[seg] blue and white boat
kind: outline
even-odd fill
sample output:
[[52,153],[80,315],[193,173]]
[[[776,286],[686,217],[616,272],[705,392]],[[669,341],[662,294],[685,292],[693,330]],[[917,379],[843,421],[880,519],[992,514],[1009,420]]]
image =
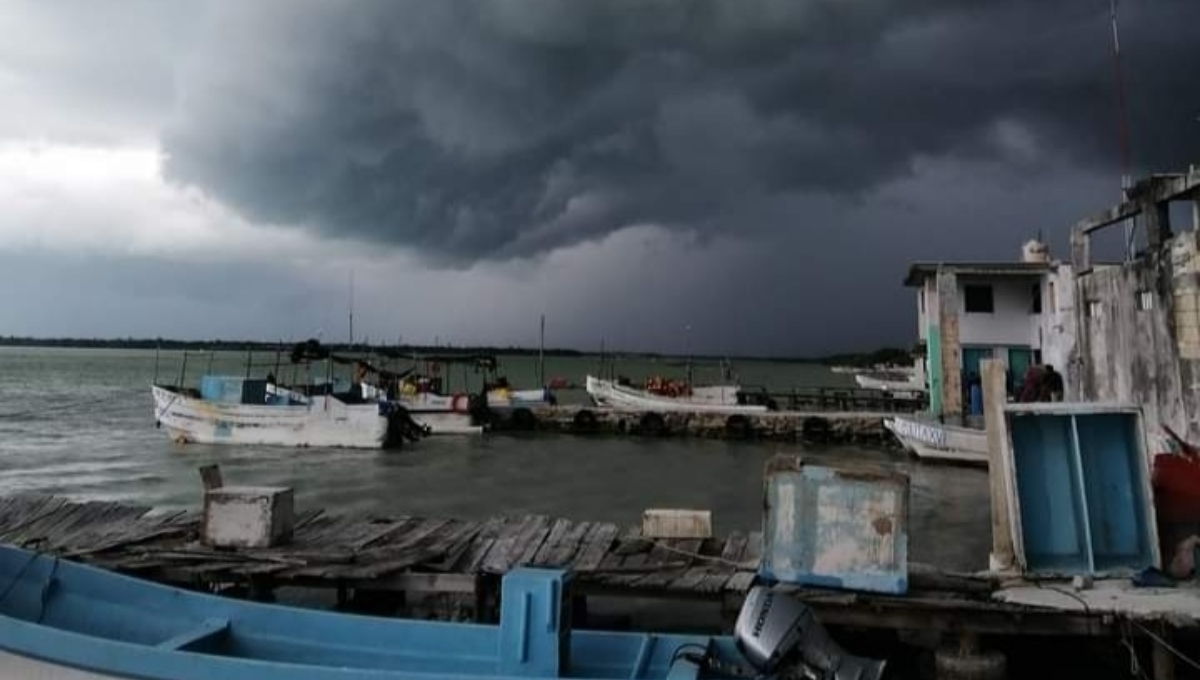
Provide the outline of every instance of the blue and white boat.
[[[527,678],[658,679],[689,680],[738,672],[759,675],[771,657],[791,659],[797,666],[810,656],[802,640],[820,626],[784,606],[781,598],[755,596],[756,608],[739,618],[739,628],[749,631],[744,638],[571,630],[570,575],[559,570],[517,569],[504,577],[500,625],[490,625],[389,619],[247,602],[172,588],[14,547],[0,547],[0,679],[79,680],[134,678],[145,680],[286,680]],[[824,640],[816,658],[826,667],[834,659],[833,678],[875,679],[883,664],[846,655]],[[773,645],[780,639],[792,640],[790,649]]]

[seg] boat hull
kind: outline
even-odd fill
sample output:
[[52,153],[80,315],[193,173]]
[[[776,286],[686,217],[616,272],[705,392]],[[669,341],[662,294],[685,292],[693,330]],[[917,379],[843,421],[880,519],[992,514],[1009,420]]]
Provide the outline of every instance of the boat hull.
[[600,406],[648,411],[739,413],[763,413],[768,411],[767,406],[736,404],[737,386],[716,386],[696,388],[691,398],[674,398],[657,395],[641,390],[629,388],[610,381],[587,376],[586,381],[586,389],[593,400]]
[[[345,614],[235,600],[173,588],[10,547],[0,546],[0,582],[7,584],[0,611],[0,678],[55,680],[138,678],[145,680],[211,680],[221,678],[253,678],[265,680],[345,680],[356,677],[377,680],[495,680],[520,677],[572,677],[621,680],[662,680],[681,676],[679,650],[708,649],[723,663],[744,662],[732,638],[703,636],[560,629],[555,600],[562,592],[546,584],[562,584],[560,572],[525,570],[512,591],[527,596],[502,599],[500,625],[420,621]],[[564,658],[553,650],[564,642],[570,647]],[[549,665],[561,657],[564,664],[558,672]]]
[[944,425],[939,423],[930,423],[902,417],[885,418],[884,425],[905,447],[921,459],[953,461],[982,466],[988,466],[989,456],[985,431]]
[[98,673],[25,656],[14,654],[0,650],[0,680],[120,680],[132,676],[120,676]]
[[155,384],[152,388],[156,423],[168,432],[173,440],[182,443],[225,444],[306,447],[382,448],[388,441],[388,420],[376,403],[348,404],[328,396],[311,396],[305,404],[292,405],[223,403],[195,398]]

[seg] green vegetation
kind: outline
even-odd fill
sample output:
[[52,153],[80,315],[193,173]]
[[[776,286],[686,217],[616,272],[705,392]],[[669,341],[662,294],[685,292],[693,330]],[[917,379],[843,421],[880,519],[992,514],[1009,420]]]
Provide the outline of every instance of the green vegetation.
[[[234,340],[184,340],[161,338],[107,338],[39,338],[8,336],[0,336],[0,346],[123,349],[140,349],[234,351],[256,350],[261,351],[290,350],[295,342],[281,342]],[[538,355],[538,349],[534,348],[480,346],[476,347],[431,346],[423,345],[376,345],[336,343],[322,344],[327,350],[340,353],[361,352],[369,350],[394,352],[400,354],[469,354]],[[586,353],[569,349],[545,348],[546,356],[582,356]]]

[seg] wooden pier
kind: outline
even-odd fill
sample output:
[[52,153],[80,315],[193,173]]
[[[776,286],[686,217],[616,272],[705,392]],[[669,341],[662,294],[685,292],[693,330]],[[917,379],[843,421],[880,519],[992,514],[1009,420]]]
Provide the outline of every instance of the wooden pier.
[[691,437],[713,439],[885,445],[897,442],[883,424],[892,412],[845,411],[769,411],[758,413],[729,413],[662,411],[586,406],[557,406],[534,409],[519,409],[488,424],[492,430],[502,432],[538,431],[586,435],[617,435],[659,437]]
[[472,617],[487,620],[492,613],[500,576],[517,565],[559,567],[573,571],[578,594],[597,593],[678,597],[722,602],[726,595],[743,595],[753,582],[762,546],[761,533],[733,533],[724,540],[672,539],[643,540],[636,527],[623,528],[613,523],[569,520],[538,515],[477,521],[403,516],[335,516],[316,510],[299,513],[289,545],[268,549],[216,549],[201,544],[199,511],[157,512],[148,507],[104,502],[71,502],[59,497],[17,496],[0,499],[0,540],[121,572],[186,587],[215,590],[228,585],[242,586],[255,597],[269,598],[274,589],[291,586],[335,589],[342,603],[354,591],[469,595],[476,607]]
[[[722,539],[645,539],[634,527],[540,516],[497,518],[479,521],[401,516],[334,516],[315,509],[297,515],[293,538],[284,548],[218,550],[201,544],[199,511],[156,511],[148,507],[107,502],[73,502],[59,497],[15,496],[0,498],[0,541],[180,587],[228,592],[268,601],[279,588],[297,587],[335,592],[338,605],[381,613],[415,615],[405,604],[424,598],[454,600],[453,606],[422,614],[492,622],[497,614],[500,576],[517,565],[561,566],[574,572],[572,591],[585,618],[587,597],[657,599],[716,604],[727,632],[746,593],[754,584],[763,546],[760,532],[736,532]],[[995,577],[948,574],[910,564],[908,594],[892,595],[797,587],[787,589],[811,607],[826,625],[845,628],[908,631],[1013,640],[1039,636],[1080,636],[1163,641],[1194,639],[1200,627],[1200,588],[1135,589],[1127,584],[1097,584],[1094,590],[1074,592],[1069,584],[1003,584]]]

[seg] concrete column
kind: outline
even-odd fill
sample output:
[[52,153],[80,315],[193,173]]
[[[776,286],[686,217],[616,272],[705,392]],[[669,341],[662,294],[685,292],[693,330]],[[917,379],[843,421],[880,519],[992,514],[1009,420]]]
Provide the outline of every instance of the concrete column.
[[1171,237],[1172,233],[1170,219],[1169,202],[1145,204],[1143,211],[1147,236],[1148,248],[1151,252],[1158,252]]
[[1091,265],[1090,256],[1090,236],[1082,233],[1073,231],[1071,237],[1072,264],[1077,272],[1084,272],[1090,269]]
[[960,417],[963,411],[962,404],[961,350],[959,327],[959,299],[956,273],[940,270],[937,276],[938,304],[942,376],[942,407],[943,415],[949,417]]
[[989,472],[992,536],[992,548],[989,567],[995,571],[1011,571],[1015,565],[1015,552],[1011,528],[1009,503],[1010,489],[1005,453],[1008,435],[1004,409],[1006,402],[1005,363],[993,360],[983,360],[981,368],[984,397],[984,414],[989,457]]

